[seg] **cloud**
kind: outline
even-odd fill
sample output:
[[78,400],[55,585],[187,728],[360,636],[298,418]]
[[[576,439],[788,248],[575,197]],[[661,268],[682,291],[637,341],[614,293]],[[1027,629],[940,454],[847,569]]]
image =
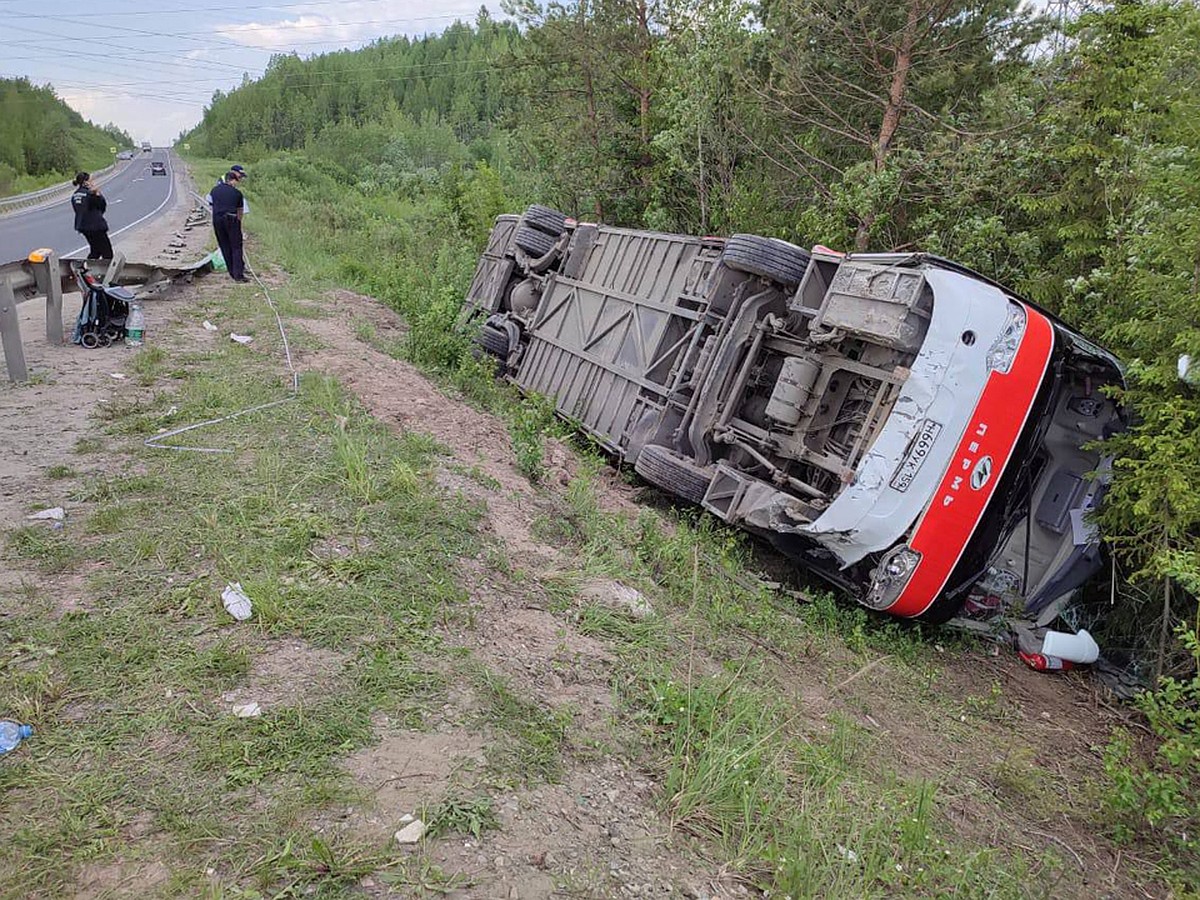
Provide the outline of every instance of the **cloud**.
[[61,88],[57,92],[60,97],[83,116],[100,125],[115,121],[137,141],[150,140],[157,146],[172,143],[180,132],[196,124],[200,117],[203,103],[171,100],[138,94],[136,102],[131,102],[130,91],[106,90],[102,87],[97,89],[81,89]]
[[[53,57],[43,75],[30,70],[30,77],[58,83],[60,96],[84,116],[101,125],[113,121],[137,139],[164,145],[199,121],[217,83],[227,77],[224,91],[238,86],[242,71],[253,73],[261,70],[269,53],[296,50],[302,57],[344,47],[352,48],[384,36],[400,34],[415,35],[440,32],[456,18],[473,22],[482,0],[350,0],[336,7],[324,2],[309,8],[294,9],[274,20],[263,10],[260,20],[248,23],[206,23],[196,29],[194,41],[149,41],[151,49],[174,51],[170,65],[151,55],[135,69],[113,61],[112,86],[98,80],[71,88],[53,67]],[[501,17],[498,0],[486,0],[494,16]],[[146,79],[146,85],[133,86],[128,83],[138,78]],[[187,82],[194,72],[194,83]]]
[[452,0],[448,3],[431,0],[396,0],[392,2],[375,3],[347,2],[330,14],[302,14],[293,18],[217,25],[212,31],[226,40],[261,50],[284,51],[299,47],[302,51],[312,51],[319,44],[351,45],[395,34],[419,34],[441,30],[456,18],[472,21],[480,5],[478,0]]

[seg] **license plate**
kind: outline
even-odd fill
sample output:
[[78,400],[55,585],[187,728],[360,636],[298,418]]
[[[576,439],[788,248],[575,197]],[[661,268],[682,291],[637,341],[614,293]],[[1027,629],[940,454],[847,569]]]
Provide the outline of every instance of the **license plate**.
[[917,433],[910,443],[909,448],[904,459],[897,468],[890,482],[891,487],[900,492],[906,492],[915,479],[943,428],[941,424],[927,418],[921,424]]

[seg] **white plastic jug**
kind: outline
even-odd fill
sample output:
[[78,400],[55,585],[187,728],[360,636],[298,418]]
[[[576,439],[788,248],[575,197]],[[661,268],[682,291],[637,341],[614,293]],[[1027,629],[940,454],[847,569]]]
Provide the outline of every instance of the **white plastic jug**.
[[1043,655],[1062,659],[1079,664],[1095,663],[1099,655],[1099,646],[1086,630],[1081,629],[1077,634],[1072,634],[1048,630],[1044,636],[1041,651]]

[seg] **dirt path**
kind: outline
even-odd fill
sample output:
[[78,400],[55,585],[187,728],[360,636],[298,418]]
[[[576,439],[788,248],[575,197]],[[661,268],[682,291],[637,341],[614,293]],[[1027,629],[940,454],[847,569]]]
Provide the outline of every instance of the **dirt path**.
[[[509,793],[500,799],[500,830],[482,839],[439,843],[433,854],[442,867],[468,872],[477,886],[454,894],[467,899],[560,897],[555,886],[573,884],[595,896],[692,897],[748,897],[746,887],[675,834],[658,811],[655,785],[634,761],[614,752],[603,759],[570,764],[560,783]],[[299,367],[334,375],[363,402],[374,417],[398,430],[427,433],[452,450],[454,457],[440,468],[437,481],[448,493],[460,493],[486,506],[485,532],[502,547],[512,565],[538,572],[568,563],[557,548],[534,534],[538,517],[559,514],[548,492],[535,488],[517,469],[504,422],[447,396],[415,368],[366,345],[356,335],[358,322],[368,322],[380,336],[403,333],[403,321],[372,299],[341,290],[330,295],[326,318],[304,320],[301,327],[319,339],[321,349],[301,354]],[[578,711],[576,725],[603,742],[616,715],[612,693],[613,657],[602,643],[579,632],[568,617],[553,614],[536,588],[519,591],[508,581],[491,576],[478,560],[464,560],[461,569],[470,594],[472,632],[445,635],[545,707],[569,706]],[[374,764],[387,759],[425,760],[428,740],[388,743],[366,755]],[[632,508],[633,490],[605,471],[600,486],[605,508]],[[575,465],[566,449],[554,443],[551,452],[552,481],[565,485]],[[487,740],[484,734],[460,734],[450,742],[457,757],[472,757]],[[380,797],[380,807],[393,821],[422,797]],[[425,801],[446,789],[453,764],[443,779],[433,778],[423,789]]]

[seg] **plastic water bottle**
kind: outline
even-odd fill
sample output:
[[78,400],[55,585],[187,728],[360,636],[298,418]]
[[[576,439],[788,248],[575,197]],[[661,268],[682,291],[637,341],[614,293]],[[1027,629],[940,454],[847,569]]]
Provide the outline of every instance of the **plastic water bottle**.
[[8,720],[0,720],[0,756],[13,750],[24,740],[32,736],[33,732],[32,726],[25,724],[21,724]]
[[132,347],[139,347],[143,345],[145,324],[144,313],[140,301],[135,300],[130,303],[130,309],[126,325],[126,345]]

